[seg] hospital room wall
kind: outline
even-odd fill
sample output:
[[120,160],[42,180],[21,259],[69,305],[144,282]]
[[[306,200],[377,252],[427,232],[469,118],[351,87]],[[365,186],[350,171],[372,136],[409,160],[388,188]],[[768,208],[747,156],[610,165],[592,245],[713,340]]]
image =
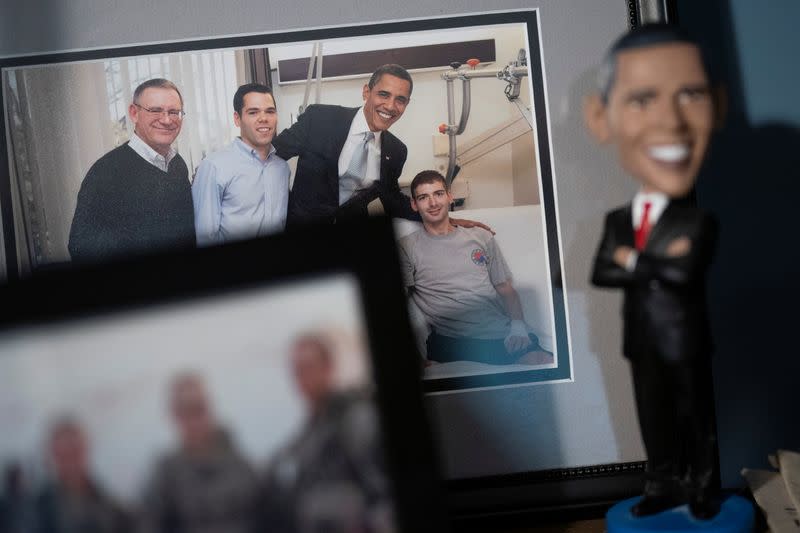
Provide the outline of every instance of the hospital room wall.
[[[464,166],[456,182],[460,182],[456,190],[463,190],[464,181],[468,182],[469,197],[465,201],[464,208],[501,207],[515,205],[538,203],[538,190],[536,186],[532,135],[528,134],[525,138],[502,146]],[[390,130],[408,146],[408,157],[400,181],[401,186],[408,186],[416,173],[422,170],[434,169],[447,173],[446,137],[438,132],[439,124],[448,122],[446,84],[441,78],[442,69],[412,72],[414,86],[411,101],[402,117]],[[495,79],[476,79],[471,82],[471,109],[467,128],[457,139],[460,144],[487,130],[521,114],[516,105],[508,101],[503,93],[506,83]],[[484,67],[493,70],[501,68],[517,57],[518,49],[526,47],[524,29],[520,27],[505,27],[453,33],[453,41],[496,39],[496,61]],[[369,75],[356,78],[322,82],[320,103],[355,107],[362,104],[362,89],[369,79]],[[305,92],[306,83],[279,84],[275,71],[273,75],[274,90],[279,112],[279,130],[289,126],[296,120]],[[388,48],[428,43],[433,36],[423,35],[416,39],[412,37],[397,44],[399,39],[373,40],[368,44]],[[460,117],[462,95],[461,80],[454,84],[456,120]],[[279,48],[272,48],[269,53],[273,68],[287,55]],[[529,106],[529,83],[524,79],[520,99],[524,106]],[[434,155],[434,140],[441,136],[446,155],[438,156]],[[315,86],[311,87],[309,103],[314,103]],[[308,43],[306,55],[310,55],[312,44]],[[453,58],[453,60],[464,61],[469,58]]]

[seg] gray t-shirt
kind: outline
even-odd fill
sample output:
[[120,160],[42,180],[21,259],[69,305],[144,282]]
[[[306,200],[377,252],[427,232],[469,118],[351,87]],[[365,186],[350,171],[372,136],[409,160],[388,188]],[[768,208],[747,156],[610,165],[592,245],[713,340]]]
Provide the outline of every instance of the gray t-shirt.
[[508,335],[511,320],[494,286],[511,279],[510,271],[491,233],[478,227],[470,228],[456,227],[452,232],[441,236],[429,234],[424,228],[399,240],[400,257],[405,286],[413,287],[412,298],[435,331],[443,336],[488,339],[501,339]]

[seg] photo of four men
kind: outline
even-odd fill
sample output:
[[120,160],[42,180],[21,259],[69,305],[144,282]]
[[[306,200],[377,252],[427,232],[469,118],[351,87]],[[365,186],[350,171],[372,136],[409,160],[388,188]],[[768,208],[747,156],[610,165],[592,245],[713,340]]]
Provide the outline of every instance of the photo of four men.
[[[200,163],[192,180],[185,162],[173,147],[183,125],[184,107],[180,89],[168,79],[154,78],[141,83],[135,90],[127,112],[134,129],[129,141],[106,153],[92,165],[80,187],[67,245],[73,262],[96,262],[157,249],[214,245],[271,234],[305,224],[331,224],[340,219],[380,214],[422,223],[418,230],[400,240],[402,270],[410,301],[421,310],[429,327],[423,365],[468,360],[490,365],[552,365],[554,354],[541,346],[526,319],[510,271],[490,228],[480,222],[451,217],[452,196],[446,178],[436,170],[421,170],[411,182],[410,198],[401,191],[398,180],[408,156],[406,145],[389,131],[411,103],[414,79],[400,64],[378,66],[362,89],[362,107],[315,104],[307,107],[294,124],[279,133],[276,99],[268,86],[257,83],[241,84],[233,97],[233,121],[240,133],[228,146],[207,155]],[[288,160],[297,157],[293,180]]]

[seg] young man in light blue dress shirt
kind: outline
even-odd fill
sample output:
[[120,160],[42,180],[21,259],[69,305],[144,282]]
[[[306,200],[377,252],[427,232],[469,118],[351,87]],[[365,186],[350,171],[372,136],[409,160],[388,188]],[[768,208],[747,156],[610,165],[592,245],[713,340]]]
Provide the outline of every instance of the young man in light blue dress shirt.
[[263,84],[251,83],[238,87],[233,100],[235,125],[240,128],[240,135],[228,146],[211,154],[200,163],[192,186],[197,242],[198,246],[207,246],[265,235],[283,230],[286,222],[290,171],[287,163],[275,154],[272,142],[277,126],[277,114],[274,98],[269,88]]

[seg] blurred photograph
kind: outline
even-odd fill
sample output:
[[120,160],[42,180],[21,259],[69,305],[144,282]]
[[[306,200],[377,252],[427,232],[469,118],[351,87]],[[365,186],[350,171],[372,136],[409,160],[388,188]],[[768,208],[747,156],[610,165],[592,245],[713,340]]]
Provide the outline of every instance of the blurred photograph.
[[[357,288],[352,278],[340,276],[273,288],[73,321],[49,328],[46,336],[34,327],[0,334],[0,421],[5,433],[0,442],[0,463],[7,472],[0,503],[3,533],[21,531],[57,533],[156,532],[208,533],[397,531],[391,484],[386,471],[378,411]],[[305,304],[310,298],[321,304],[310,311]]]
[[179,441],[177,446],[162,457],[155,466],[144,493],[139,532],[204,531],[248,532],[253,530],[255,523],[256,470],[241,454],[232,435],[216,421],[203,378],[194,373],[185,372],[175,377],[169,387],[169,409]]
[[259,504],[261,523],[270,525],[281,531],[326,531],[326,524],[342,524],[342,531],[392,531],[392,511],[390,490],[381,454],[377,413],[370,399],[370,390],[364,387],[337,390],[335,383],[336,361],[330,340],[318,333],[307,333],[298,337],[293,343],[289,357],[296,388],[302,397],[306,412],[301,429],[282,445],[267,468]]
[[53,473],[52,481],[44,485],[36,496],[29,514],[30,522],[16,525],[38,532],[76,532],[81,531],[104,532],[126,532],[134,530],[131,518],[104,490],[90,470],[90,444],[84,430],[76,420],[65,416],[55,422],[49,432],[47,446]]

